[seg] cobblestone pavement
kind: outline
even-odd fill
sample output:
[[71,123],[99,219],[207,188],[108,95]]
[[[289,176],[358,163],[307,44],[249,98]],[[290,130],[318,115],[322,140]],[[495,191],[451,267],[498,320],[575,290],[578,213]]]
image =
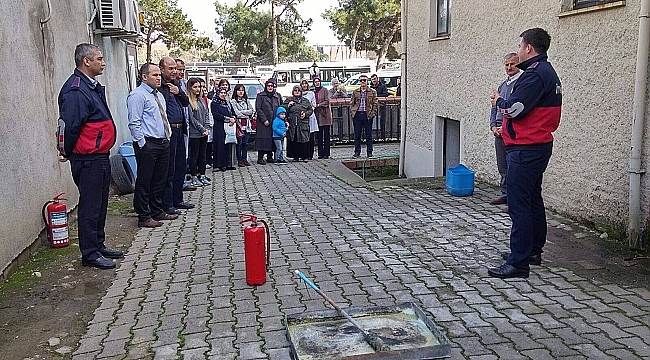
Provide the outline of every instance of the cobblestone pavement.
[[[301,269],[338,303],[359,306],[379,306],[411,301],[420,305],[452,342],[452,359],[650,359],[650,291],[646,288],[593,280],[556,265],[549,259],[531,269],[530,279],[504,280],[487,278],[486,268],[500,264],[499,252],[508,250],[509,218],[487,203],[495,190],[480,185],[473,197],[453,198],[442,189],[412,186],[368,186],[334,159],[284,165],[253,166],[233,171],[212,173],[214,185],[186,195],[198,207],[157,229],[142,229],[117,270],[117,274],[74,354],[74,359],[290,359],[284,315],[329,308],[316,294],[307,292],[291,273]],[[255,287],[246,285],[240,212],[253,213],[269,221],[272,237],[272,262],[266,285]],[[397,144],[377,147],[376,156],[398,153]],[[333,157],[340,159],[353,153],[351,147],[333,149]]]

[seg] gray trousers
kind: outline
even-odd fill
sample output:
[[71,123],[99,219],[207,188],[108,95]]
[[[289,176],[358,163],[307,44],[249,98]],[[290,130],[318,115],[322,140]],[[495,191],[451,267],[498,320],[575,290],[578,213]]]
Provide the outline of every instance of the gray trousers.
[[500,182],[501,198],[507,198],[507,188],[506,184],[508,167],[506,159],[506,154],[504,142],[502,137],[495,137],[495,148],[497,164],[498,170],[501,177]]

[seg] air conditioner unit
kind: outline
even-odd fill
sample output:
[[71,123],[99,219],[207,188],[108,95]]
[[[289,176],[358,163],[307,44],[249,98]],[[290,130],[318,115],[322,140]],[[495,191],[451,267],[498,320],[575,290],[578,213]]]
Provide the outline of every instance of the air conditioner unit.
[[141,35],[141,28],[139,14],[139,8],[136,0],[126,0],[127,9],[126,20],[126,26],[125,28],[128,34],[120,37],[136,38]]
[[127,0],[98,0],[99,6],[99,21],[98,32],[106,34],[118,34],[126,32],[129,9]]

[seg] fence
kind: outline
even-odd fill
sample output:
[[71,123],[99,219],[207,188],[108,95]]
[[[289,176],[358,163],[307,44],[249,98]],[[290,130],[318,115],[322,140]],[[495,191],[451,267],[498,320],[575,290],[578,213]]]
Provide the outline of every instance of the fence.
[[[384,142],[396,142],[400,140],[400,111],[401,97],[379,97],[379,110],[378,114],[373,120],[372,132],[373,137],[373,141]],[[331,140],[333,144],[350,143],[354,141],[354,133],[353,122],[350,113],[350,98],[338,98],[330,100],[333,119],[333,126],[331,134]]]

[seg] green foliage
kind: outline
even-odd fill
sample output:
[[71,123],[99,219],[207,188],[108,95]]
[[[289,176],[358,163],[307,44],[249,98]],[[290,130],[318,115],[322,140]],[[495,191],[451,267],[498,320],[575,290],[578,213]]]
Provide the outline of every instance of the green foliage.
[[339,0],[339,5],[325,11],[322,16],[331,23],[330,27],[336,34],[337,38],[351,48],[358,51],[363,50],[375,51],[380,59],[390,54],[397,54],[392,44],[400,40],[401,34],[401,5],[400,0]]
[[[215,22],[217,31],[227,42],[224,46],[227,50],[220,53],[232,53],[231,61],[249,61],[253,63],[269,63],[273,62],[272,53],[272,38],[270,27],[272,20],[271,13],[266,11],[258,11],[240,2],[231,8],[216,2],[218,17]],[[312,23],[311,19],[303,20],[295,13],[288,11],[279,17],[277,25],[278,49],[280,61],[310,61],[318,58],[318,53],[306,44],[305,35]]]
[[147,52],[147,61],[151,62],[151,45],[158,41],[164,42],[168,48],[177,46],[184,50],[192,48],[203,48],[211,46],[211,42],[208,38],[196,36],[196,31],[193,27],[191,20],[187,19],[186,15],[178,8],[176,0],[140,0],[139,4],[142,8],[145,19],[145,24],[144,29]]

